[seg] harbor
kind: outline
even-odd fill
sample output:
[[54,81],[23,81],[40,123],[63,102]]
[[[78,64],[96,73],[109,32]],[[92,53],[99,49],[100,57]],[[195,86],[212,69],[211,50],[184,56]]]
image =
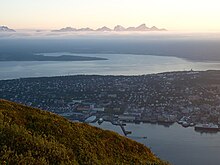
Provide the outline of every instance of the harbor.
[[[204,132],[200,131],[195,131],[195,127],[182,127],[179,123],[174,123],[168,127],[164,125],[157,123],[156,124],[150,123],[145,123],[141,122],[140,124],[130,123],[126,123],[125,129],[132,131],[132,134],[127,135],[128,138],[132,139],[141,143],[147,146],[152,149],[155,154],[163,159],[169,160],[170,163],[175,164],[181,165],[190,164],[198,164],[202,165],[211,164],[216,164],[220,161],[220,157],[218,155],[220,151],[219,147],[215,147],[213,146],[220,143],[220,132],[212,132],[208,131]],[[90,123],[90,125],[98,127],[106,130],[110,130],[118,133],[124,136],[124,134],[119,126],[114,125],[110,122],[103,122],[100,126],[97,122],[95,123]],[[168,152],[166,148],[169,148],[169,152]],[[198,155],[200,158],[198,160]],[[203,155],[202,158],[200,155]],[[209,158],[213,158],[210,160]]]
[[[161,125],[168,128],[172,126],[173,125],[177,124],[183,127],[183,129],[189,128],[193,128],[194,131],[200,133],[218,133],[220,130],[219,126],[216,124],[210,123],[206,123],[200,124],[202,123],[197,124],[188,122],[186,117],[181,118],[179,121],[175,122],[165,122],[153,120],[154,121],[148,120],[137,120],[134,118],[128,117],[130,118],[122,117],[118,116],[120,115],[104,115],[100,113],[94,114],[96,113],[90,113],[90,115],[87,115],[83,120],[79,121],[82,122],[90,124],[97,124],[101,127],[103,123],[111,123],[111,125],[118,127],[121,131],[124,136],[134,137],[134,130],[129,129],[127,126],[129,124],[140,125],[144,124]],[[135,137],[137,138],[144,139],[148,137],[146,136],[138,136],[140,137]]]

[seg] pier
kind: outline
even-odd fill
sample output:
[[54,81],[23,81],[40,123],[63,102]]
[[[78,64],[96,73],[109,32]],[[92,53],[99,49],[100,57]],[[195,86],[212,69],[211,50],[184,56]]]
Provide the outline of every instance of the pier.
[[127,135],[132,133],[132,131],[126,131],[123,125],[121,124],[118,125],[121,127],[121,128],[125,136],[127,136]]
[[113,124],[112,125],[120,126],[120,128],[121,128],[123,133],[124,133],[125,136],[127,136],[127,135],[132,133],[132,131],[129,131],[125,130],[126,123],[121,122],[123,121],[117,120],[111,120],[109,121]]
[[126,123],[121,122],[123,121],[118,120],[114,120],[111,118],[101,115],[102,116],[96,116],[96,120],[95,118],[92,122],[91,120],[91,123],[96,123],[96,121],[99,125],[101,124],[105,121],[109,122],[113,125],[118,126],[120,127],[124,135],[126,136],[133,133],[131,132],[133,131],[129,131],[125,130]]

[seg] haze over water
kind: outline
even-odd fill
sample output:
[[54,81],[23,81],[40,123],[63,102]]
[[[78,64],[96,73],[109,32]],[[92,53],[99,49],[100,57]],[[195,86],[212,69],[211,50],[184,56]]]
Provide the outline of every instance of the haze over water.
[[95,57],[107,58],[109,60],[85,61],[59,61],[55,62],[43,61],[8,61],[0,62],[0,79],[10,79],[24,77],[55,76],[67,75],[84,74],[119,75],[139,75],[171,71],[196,70],[201,70],[220,69],[220,49],[219,45],[220,41],[220,36],[215,33],[203,34],[199,33],[195,34],[187,33],[183,33],[179,34],[166,32],[164,33],[135,33],[133,34],[121,33],[60,33],[44,32],[40,33],[27,33],[5,34],[0,34],[0,56],[13,56],[19,58],[23,56],[32,56],[40,53],[46,56],[52,56],[71,55]]

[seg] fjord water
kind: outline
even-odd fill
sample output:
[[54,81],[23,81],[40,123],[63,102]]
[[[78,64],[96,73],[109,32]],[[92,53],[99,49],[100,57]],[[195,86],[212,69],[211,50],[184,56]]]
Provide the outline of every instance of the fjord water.
[[179,58],[175,57],[163,56],[143,55],[125,54],[82,54],[60,53],[45,53],[45,55],[73,55],[95,57],[103,57],[109,59],[107,60],[83,61],[71,61],[65,62],[61,61],[57,62],[42,62],[36,61],[28,62],[26,61],[0,62],[0,79],[11,79],[25,77],[60,76],[66,75],[87,74],[112,75],[139,75],[155,73],[172,71],[197,70],[220,69],[220,63],[214,62],[194,62]]
[[[147,146],[158,156],[162,159],[167,160],[171,163],[175,165],[205,165],[209,164],[211,165],[215,165],[219,164],[220,160],[219,154],[220,152],[220,133],[201,133],[194,131],[193,127],[184,128],[180,125],[176,123],[168,127],[163,125],[152,124],[146,123],[136,124],[128,123],[125,128],[127,130],[132,131],[132,135],[128,135],[128,137],[141,143]],[[115,126],[108,122],[105,122],[100,125],[96,123],[91,125],[99,127],[103,129],[110,130],[114,131],[124,136],[122,131],[119,126]],[[142,138],[146,136],[148,138]]]
[[93,33],[79,33],[58,33],[58,34],[50,32],[44,33],[35,33],[0,33],[0,59],[9,56],[14,56],[18,59],[23,56],[24,57],[40,54],[49,55],[72,55],[96,57],[106,58],[109,60],[97,61],[70,61],[66,62],[60,61],[55,62],[37,61],[28,62],[20,61],[0,61],[0,79],[10,79],[24,77],[55,76],[80,74],[125,75],[138,75],[171,71],[196,70],[220,69],[220,49],[219,45],[220,41],[220,37],[219,33],[201,34],[192,34],[154,33],[123,34],[113,33],[103,33],[99,34]]

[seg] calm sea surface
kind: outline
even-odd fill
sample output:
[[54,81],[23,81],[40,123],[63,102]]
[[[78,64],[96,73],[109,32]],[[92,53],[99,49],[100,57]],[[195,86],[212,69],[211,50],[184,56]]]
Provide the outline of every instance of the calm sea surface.
[[[130,138],[144,144],[149,147],[150,147],[153,152],[163,160],[167,160],[171,163],[175,165],[218,165],[220,161],[220,155],[219,157],[220,149],[220,133],[216,133],[212,134],[195,132],[193,127],[184,128],[180,125],[176,123],[168,127],[162,125],[143,123],[145,124],[133,124],[131,123],[126,126],[126,130],[132,131],[132,134],[128,136]],[[112,130],[119,133],[119,134],[123,135],[122,131],[119,126],[115,126],[108,122],[105,122],[100,125],[98,124],[90,124],[107,130]],[[146,137],[148,138],[141,138]]]
[[[58,62],[40,62],[36,61],[32,62],[0,62],[0,79],[10,79],[28,77],[53,76],[67,75],[84,74],[114,75],[139,75],[146,74],[163,72],[172,71],[180,71],[193,69],[194,70],[220,69],[220,62],[194,62],[185,60],[180,58],[164,56],[142,55],[121,54],[71,54],[73,55],[107,58],[109,60],[87,61]],[[47,53],[44,55],[51,55],[55,56],[60,55],[72,55],[69,53]]]

